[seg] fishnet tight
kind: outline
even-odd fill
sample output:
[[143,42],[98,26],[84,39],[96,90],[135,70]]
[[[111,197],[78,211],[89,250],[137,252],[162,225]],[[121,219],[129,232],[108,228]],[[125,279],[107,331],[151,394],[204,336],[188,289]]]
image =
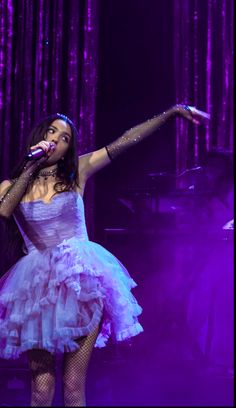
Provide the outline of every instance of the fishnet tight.
[[64,374],[63,378],[64,382],[64,400],[65,406],[73,407],[74,406],[78,407],[82,407],[86,406],[85,395],[85,384],[86,376],[88,365],[93,348],[95,342],[99,331],[99,327],[97,327],[95,331],[89,335],[85,337],[78,339],[77,341],[81,348],[73,352],[69,353],[65,353],[64,358],[64,365],[63,370]]
[[32,380],[31,381],[31,407],[38,406],[50,406],[52,402],[54,394],[55,384],[55,373],[54,356],[46,350],[37,349],[33,349],[28,352],[29,363],[30,367]]
[[[64,354],[63,369],[64,395],[64,400],[65,406],[74,407],[72,406],[81,407],[86,406],[85,395],[85,384],[88,365],[99,330],[98,326],[94,331],[94,332],[86,336],[80,338],[76,340],[80,347],[79,349],[73,352],[68,352]],[[55,367],[54,358],[52,354],[45,350],[33,349],[28,352],[29,361],[32,378],[32,387],[31,406],[51,406],[54,394],[55,386]]]

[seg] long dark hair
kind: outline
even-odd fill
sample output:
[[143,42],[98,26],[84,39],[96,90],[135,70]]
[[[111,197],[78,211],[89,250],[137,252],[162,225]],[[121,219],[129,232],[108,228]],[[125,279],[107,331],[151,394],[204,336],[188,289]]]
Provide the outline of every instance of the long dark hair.
[[35,145],[44,139],[46,132],[48,128],[55,120],[60,119],[68,123],[71,129],[71,138],[68,150],[65,155],[63,160],[58,160],[57,178],[61,179],[54,185],[55,193],[59,193],[65,191],[73,189],[78,183],[78,164],[77,143],[78,133],[76,128],[72,121],[66,116],[62,114],[57,113],[46,117],[42,120],[34,127],[30,133],[23,157],[20,162],[17,166],[13,171],[11,175],[13,179],[18,177],[21,173],[25,164],[25,157],[31,146]]
[[[57,113],[46,117],[36,124],[30,133],[28,139],[22,158],[16,167],[15,167],[10,175],[14,182],[21,173],[25,164],[25,159],[26,155],[29,151],[30,146],[36,145],[39,142],[44,139],[47,129],[55,120],[60,119],[68,123],[71,129],[71,138],[68,150],[64,156],[64,160],[58,160],[57,177],[60,180],[55,183],[54,188],[55,192],[54,194],[72,190],[79,185],[78,176],[78,156],[77,145],[78,133],[76,128],[72,121],[67,116]],[[5,231],[4,235],[8,236],[4,240],[6,248],[3,252],[5,260],[4,269],[6,270],[22,256],[25,254],[23,239],[12,215],[9,220],[6,221],[5,226]]]

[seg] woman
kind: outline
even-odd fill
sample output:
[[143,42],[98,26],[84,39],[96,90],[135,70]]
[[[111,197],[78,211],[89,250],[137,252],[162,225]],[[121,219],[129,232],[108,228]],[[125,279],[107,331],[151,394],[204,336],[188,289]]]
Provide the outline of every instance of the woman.
[[76,153],[77,132],[72,122],[65,115],[55,114],[45,119],[34,128],[30,136],[30,146],[31,152],[41,148],[45,155],[39,159],[24,160],[14,180],[4,180],[0,186],[0,215],[5,218],[13,216],[23,238],[27,252],[3,277],[0,293],[1,317],[0,324],[1,358],[18,358],[22,352],[27,352],[32,376],[32,389],[31,406],[49,406],[52,402],[55,384],[54,357],[55,353],[64,353],[64,396],[65,406],[85,406],[85,381],[87,368],[93,346],[103,347],[110,336],[116,341],[123,341],[144,331],[137,318],[142,310],[130,290],[136,286],[123,265],[109,252],[98,244],[88,240],[84,218],[83,195],[86,183],[89,177],[105,166],[127,149],[141,141],[172,117],[179,115],[197,124],[209,119],[209,116],[193,107],[176,105],[160,115],[131,129],[115,141],[105,147],[77,158]]

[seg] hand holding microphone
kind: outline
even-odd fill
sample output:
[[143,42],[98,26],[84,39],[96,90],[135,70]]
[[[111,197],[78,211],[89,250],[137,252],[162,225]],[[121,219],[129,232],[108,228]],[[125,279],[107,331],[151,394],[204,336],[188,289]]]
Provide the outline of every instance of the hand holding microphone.
[[31,151],[26,155],[25,159],[26,163],[24,167],[24,173],[30,173],[32,176],[36,170],[40,168],[41,164],[48,160],[48,159],[52,154],[55,150],[56,146],[57,145],[53,142],[42,141],[35,145],[36,146],[31,146],[30,149]]
[[26,159],[31,161],[32,160],[36,160],[45,157],[45,161],[55,150],[56,146],[57,145],[53,142],[42,141],[37,144],[38,145],[32,146],[30,147],[31,151],[27,154]]

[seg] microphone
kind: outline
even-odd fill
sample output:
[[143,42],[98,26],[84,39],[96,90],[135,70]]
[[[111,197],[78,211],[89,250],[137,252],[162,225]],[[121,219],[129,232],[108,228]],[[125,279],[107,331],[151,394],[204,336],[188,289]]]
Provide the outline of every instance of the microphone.
[[[46,156],[47,153],[41,148],[36,148],[38,149],[29,152],[26,156],[26,160],[40,159],[41,157]],[[55,143],[50,143],[50,149],[54,148],[55,150]]]

